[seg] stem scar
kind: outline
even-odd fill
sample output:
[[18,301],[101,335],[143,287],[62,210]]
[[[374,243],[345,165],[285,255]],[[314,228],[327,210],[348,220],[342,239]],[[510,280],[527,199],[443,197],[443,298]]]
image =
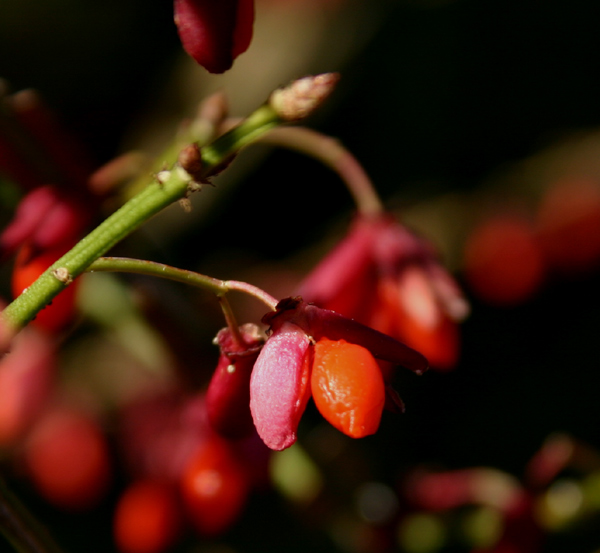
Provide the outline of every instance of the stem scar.
[[68,269],[64,267],[59,267],[52,271],[52,275],[58,280],[63,283],[67,285],[71,283],[73,279]]

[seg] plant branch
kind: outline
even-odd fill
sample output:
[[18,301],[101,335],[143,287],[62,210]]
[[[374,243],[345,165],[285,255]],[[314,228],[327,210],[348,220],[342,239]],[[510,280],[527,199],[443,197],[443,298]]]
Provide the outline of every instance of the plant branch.
[[278,301],[263,290],[247,283],[236,281],[225,281],[190,271],[151,261],[116,257],[104,257],[98,259],[88,267],[87,271],[124,272],[142,274],[171,280],[194,286],[213,293],[219,298],[224,297],[230,291],[239,291],[251,296],[266,304],[271,310],[275,310]]
[[71,250],[57,261],[3,311],[4,320],[9,327],[15,330],[22,328],[45,306],[92,263],[154,215],[170,204],[185,197],[191,192],[199,188],[198,181],[205,181],[212,175],[240,149],[273,127],[284,122],[271,106],[267,104],[261,107],[242,123],[199,151],[201,157],[199,161],[200,173],[191,175],[175,160],[171,169],[162,171],[155,177],[154,181],[110,216]]

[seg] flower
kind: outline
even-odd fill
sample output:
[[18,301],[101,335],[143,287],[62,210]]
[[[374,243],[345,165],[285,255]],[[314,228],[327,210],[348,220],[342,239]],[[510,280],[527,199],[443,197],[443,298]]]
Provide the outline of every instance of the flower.
[[468,314],[468,305],[455,282],[438,261],[430,244],[413,234],[386,213],[373,216],[358,216],[344,240],[320,263],[303,283],[298,292],[304,299],[326,309],[330,309],[394,337],[424,354],[433,368],[450,370],[458,359],[459,341],[457,323]]
[[235,58],[247,50],[251,41],[254,16],[254,0],[174,0],[174,17],[182,44],[187,53],[198,63],[212,73],[223,73],[231,67]]
[[306,303],[300,298],[288,298],[278,303],[276,311],[265,316],[263,322],[270,325],[271,334],[257,358],[250,380],[250,410],[258,433],[268,447],[277,450],[285,449],[296,441],[296,428],[312,393],[318,409],[336,428],[354,437],[365,436],[376,432],[384,405],[386,392],[383,377],[374,358],[383,359],[406,367],[419,374],[427,370],[427,362],[422,355],[390,337],[331,311]]

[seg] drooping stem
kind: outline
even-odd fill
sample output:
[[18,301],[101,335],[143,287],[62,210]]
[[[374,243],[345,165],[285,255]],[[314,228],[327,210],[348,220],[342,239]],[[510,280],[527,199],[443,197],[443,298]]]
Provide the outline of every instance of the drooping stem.
[[243,292],[260,300],[265,304],[274,312],[278,303],[278,300],[261,289],[253,285],[244,282],[228,280],[224,282],[228,290],[235,290]]
[[218,300],[232,338],[236,345],[243,349],[244,346],[244,340],[239,328],[236,318],[229,302],[225,295],[218,296]]
[[172,280],[201,288],[212,293],[221,298],[231,291],[240,291],[257,299],[267,305],[271,310],[275,310],[278,300],[259,288],[247,283],[236,281],[225,281],[191,271],[174,267],[160,263],[150,261],[126,258],[112,257],[103,257],[98,259],[88,267],[87,271],[124,272],[142,274]]
[[342,178],[353,198],[360,213],[367,216],[377,215],[383,211],[383,205],[370,178],[355,157],[338,140],[307,128],[299,127],[290,127],[286,128],[274,128],[260,139],[261,142],[269,143],[298,151],[319,160],[334,171]]

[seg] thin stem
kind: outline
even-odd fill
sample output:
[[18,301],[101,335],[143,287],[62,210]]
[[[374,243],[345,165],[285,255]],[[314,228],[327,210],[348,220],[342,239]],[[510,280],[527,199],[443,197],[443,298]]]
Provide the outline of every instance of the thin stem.
[[224,284],[229,290],[235,290],[243,292],[260,300],[274,312],[279,301],[278,300],[261,289],[257,287],[247,283],[239,281],[233,281],[225,281]]
[[202,149],[202,162],[211,168],[218,167],[230,158],[242,148],[255,141],[268,131],[273,129],[284,122],[276,113],[269,104],[265,104],[253,113],[239,125],[231,129],[216,140]]
[[337,140],[310,129],[299,127],[274,128],[261,138],[259,142],[266,142],[298,151],[319,160],[336,172],[342,179],[348,188],[361,214],[369,216],[380,214],[383,210],[383,205],[370,178],[355,157]]
[[92,263],[87,269],[90,273],[95,271],[116,272],[124,272],[140,274],[168,279],[198,287],[215,294],[220,298],[224,297],[228,292],[236,290],[247,294],[265,303],[271,310],[275,310],[278,301],[260,288],[243,282],[235,281],[225,281],[190,271],[155,262],[135,259],[114,257],[103,257]]
[[239,326],[236,319],[233,311],[230,304],[225,295],[220,295],[218,298],[219,302],[232,338],[236,345],[243,349],[245,343],[242,334],[240,333]]

